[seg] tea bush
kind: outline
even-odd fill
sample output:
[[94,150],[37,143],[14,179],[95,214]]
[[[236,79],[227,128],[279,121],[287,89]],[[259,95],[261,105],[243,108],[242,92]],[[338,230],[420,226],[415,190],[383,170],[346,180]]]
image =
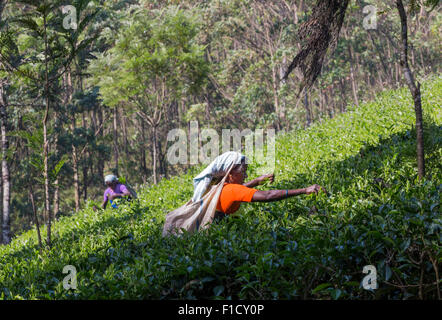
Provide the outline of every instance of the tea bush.
[[[310,299],[440,299],[440,282],[438,270],[441,262],[441,229],[440,198],[441,194],[442,112],[440,101],[442,94],[441,78],[424,82],[422,86],[425,121],[427,180],[418,181],[415,156],[414,110],[408,89],[382,92],[376,100],[351,109],[346,113],[314,125],[307,130],[292,132],[277,138],[275,185],[265,185],[258,188],[299,188],[315,183],[325,186],[329,194],[301,196],[277,202],[243,204],[240,213],[214,224],[207,232],[164,238],[161,234],[166,213],[185,203],[192,195],[192,179],[203,167],[195,167],[185,175],[171,178],[139,191],[139,199],[130,203],[121,204],[119,209],[94,212],[90,206],[74,215],[62,217],[54,224],[54,239],[52,248],[39,252],[35,228],[14,239],[11,244],[0,248],[0,297],[4,299]],[[361,285],[364,265],[374,265],[377,269],[378,290],[364,290]],[[64,265],[73,265],[77,268],[78,289],[63,290]],[[255,163],[249,166],[249,177],[255,175],[259,166]]]

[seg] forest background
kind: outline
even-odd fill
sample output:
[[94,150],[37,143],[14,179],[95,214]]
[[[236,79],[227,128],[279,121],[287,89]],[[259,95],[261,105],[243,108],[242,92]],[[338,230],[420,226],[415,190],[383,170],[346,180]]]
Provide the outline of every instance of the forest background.
[[[6,238],[29,229],[49,212],[55,217],[73,214],[91,201],[100,202],[104,188],[103,176],[110,173],[123,177],[135,187],[157,183],[162,179],[186,172],[190,165],[172,165],[166,160],[169,143],[166,136],[171,129],[182,128],[189,131],[190,120],[198,121],[200,129],[212,128],[219,132],[223,129],[274,129],[278,132],[305,129],[313,123],[346,111],[349,105],[358,105],[373,98],[378,91],[406,86],[400,64],[400,21],[393,1],[350,1],[336,48],[327,55],[319,77],[312,87],[298,95],[297,89],[302,75],[294,72],[284,81],[283,74],[300,47],[299,28],[307,21],[313,7],[310,1],[273,1],[245,0],[177,1],[122,0],[94,1],[2,1],[0,5],[0,93],[3,165],[7,164],[8,170],[2,174],[2,230],[11,229]],[[441,42],[440,36],[441,16],[439,7],[421,6],[409,16],[409,61],[416,78],[421,80],[440,74]],[[363,28],[370,12],[363,10],[370,5],[376,7],[376,29]],[[62,10],[67,4],[76,7],[75,19],[67,20],[70,13]],[[44,180],[45,164],[51,177]],[[10,197],[4,199],[5,187]]]

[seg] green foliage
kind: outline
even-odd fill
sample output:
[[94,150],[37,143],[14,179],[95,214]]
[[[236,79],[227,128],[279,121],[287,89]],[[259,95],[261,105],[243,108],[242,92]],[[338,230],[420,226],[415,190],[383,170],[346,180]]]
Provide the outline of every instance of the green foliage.
[[[35,179],[38,183],[44,185],[44,180],[43,175],[44,169],[43,146],[43,130],[40,128],[36,128],[32,133],[25,130],[19,130],[10,132],[8,135],[14,137],[18,137],[26,141],[26,145],[32,153],[29,158],[29,162],[36,171],[38,175]],[[50,184],[54,182],[59,174],[61,169],[68,159],[68,155],[63,155],[60,160],[53,164],[51,163],[49,174],[49,178]],[[54,157],[54,152],[49,153],[49,157]],[[49,136],[52,132],[52,130],[49,130]]]
[[195,39],[198,29],[198,21],[196,17],[187,12],[182,11],[172,7],[160,11],[156,10],[148,14],[145,9],[139,9],[132,15],[128,17],[129,21],[120,34],[116,39],[116,46],[91,63],[90,71],[94,76],[94,80],[100,88],[100,93],[105,104],[112,106],[122,103],[129,103],[149,114],[152,108],[163,108],[182,95],[194,93],[203,84],[207,71],[207,67],[204,57],[204,47],[197,44]]
[[[423,84],[423,106],[426,117],[428,180],[420,182],[417,178],[415,159],[414,113],[407,90],[386,91],[374,101],[304,131],[297,131],[280,137],[277,142],[276,177],[274,188],[298,188],[313,183],[324,185],[330,194],[302,196],[278,202],[243,204],[241,213],[214,224],[207,232],[166,238],[161,237],[165,214],[186,202],[192,195],[192,178],[202,167],[194,168],[187,173],[139,191],[139,200],[120,204],[119,210],[92,211],[92,204],[74,216],[61,218],[54,226],[54,240],[52,249],[39,253],[35,230],[28,231],[0,249],[0,297],[6,299],[235,299],[394,299],[437,298],[435,269],[439,267],[441,259],[440,238],[442,223],[440,212],[442,136],[441,78]],[[361,287],[363,266],[371,264],[377,267],[379,290],[367,291]],[[77,267],[78,289],[67,291],[63,289],[63,267],[69,264]],[[259,165],[255,163],[250,168],[253,173]]]
[[[77,158],[81,199],[101,196],[103,172],[114,171],[123,174],[133,183],[151,183],[153,179],[154,128],[158,144],[156,164],[158,179],[185,171],[185,166],[167,164],[167,134],[171,129],[188,127],[188,120],[198,120],[200,128],[213,128],[219,132],[226,128],[280,128],[287,131],[306,126],[308,119],[313,122],[333,116],[345,110],[347,105],[371,99],[380,88],[395,88],[405,85],[397,51],[400,23],[394,1],[351,1],[336,50],[327,55],[320,77],[308,93],[309,107],[295,97],[300,79],[294,72],[286,82],[280,82],[280,75],[299,51],[299,30],[312,14],[312,6],[301,5],[302,1],[248,1],[228,0],[224,1],[86,0],[21,1],[8,0],[0,24],[0,73],[7,103],[8,129],[33,131],[35,126],[42,118],[45,105],[44,97],[48,95],[50,108],[48,126],[54,129],[49,141],[54,153],[49,161],[52,168],[64,154],[72,155],[74,146],[79,153]],[[410,1],[404,1],[409,17],[410,63],[417,80],[421,81],[440,70],[441,10],[431,10],[430,1],[415,2],[428,5],[415,12],[410,11]],[[31,152],[22,138],[12,137],[7,155],[11,171],[11,187],[12,215],[13,233],[22,231],[26,222],[16,218],[23,217],[30,221],[33,214],[28,196],[29,184],[39,174],[29,162]],[[67,214],[72,212],[74,161],[68,161],[60,170],[58,183],[60,210]],[[73,5],[77,9],[78,29],[64,30],[61,5]],[[378,30],[365,30],[362,23],[367,16],[362,10],[368,3],[378,7]],[[113,117],[109,106],[115,106],[116,116],[122,128],[113,136]],[[45,53],[48,57],[49,93],[44,91]],[[44,37],[44,15],[47,22],[48,48],[46,52]],[[40,208],[41,188],[35,188],[35,200]],[[72,90],[65,90],[70,75]]]

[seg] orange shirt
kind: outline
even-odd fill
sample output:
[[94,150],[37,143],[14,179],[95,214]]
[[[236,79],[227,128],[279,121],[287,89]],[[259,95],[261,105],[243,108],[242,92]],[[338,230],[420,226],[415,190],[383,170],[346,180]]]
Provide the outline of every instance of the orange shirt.
[[257,189],[249,188],[245,186],[239,184],[235,184],[225,183],[221,192],[219,200],[216,209],[218,211],[220,211],[226,214],[231,214],[235,212],[239,209],[241,202],[251,202],[253,196]]

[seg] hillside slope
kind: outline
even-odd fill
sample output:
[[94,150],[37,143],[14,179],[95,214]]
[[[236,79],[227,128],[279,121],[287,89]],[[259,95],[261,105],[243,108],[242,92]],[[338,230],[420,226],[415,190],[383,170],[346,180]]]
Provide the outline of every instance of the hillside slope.
[[[200,167],[185,175],[176,177],[139,191],[139,201],[103,212],[86,209],[71,217],[62,217],[54,226],[54,240],[52,249],[39,254],[35,229],[13,239],[11,245],[0,247],[0,299],[165,299],[185,298],[270,299],[310,299],[437,298],[439,293],[440,235],[442,221],[440,212],[442,141],[442,78],[424,82],[423,89],[428,180],[418,182],[415,158],[414,111],[408,89],[382,92],[376,100],[305,130],[284,135],[277,140],[277,160],[274,185],[259,188],[297,188],[316,183],[325,186],[330,195],[301,196],[278,202],[263,204],[242,204],[242,214],[213,225],[206,234],[186,235],[179,238],[162,238],[161,233],[165,214],[183,204],[192,194],[192,179]],[[379,289],[369,291],[361,287],[364,265],[374,265],[377,269]],[[77,268],[78,289],[67,291],[63,289],[63,268],[67,264]],[[249,177],[253,178],[257,170],[256,163],[249,167]]]

